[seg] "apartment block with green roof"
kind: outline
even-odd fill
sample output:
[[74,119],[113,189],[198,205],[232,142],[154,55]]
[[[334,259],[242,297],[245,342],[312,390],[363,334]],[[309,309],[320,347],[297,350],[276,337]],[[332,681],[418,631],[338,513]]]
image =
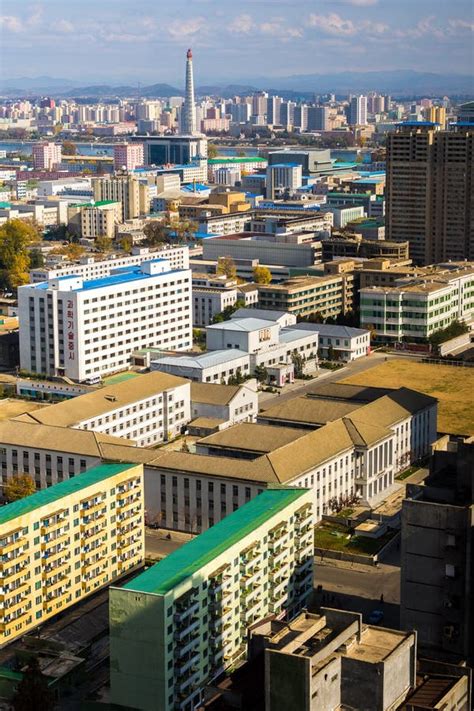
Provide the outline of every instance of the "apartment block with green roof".
[[297,488],[282,488],[267,490],[123,586],[110,588],[111,703],[145,711],[182,711],[194,709],[200,701],[204,686],[246,654],[247,629],[256,621],[271,615],[281,619],[291,619],[304,607],[312,590],[313,564],[313,504],[310,490]]
[[10,642],[135,568],[144,562],[144,530],[143,465],[107,463],[0,508],[0,647]]

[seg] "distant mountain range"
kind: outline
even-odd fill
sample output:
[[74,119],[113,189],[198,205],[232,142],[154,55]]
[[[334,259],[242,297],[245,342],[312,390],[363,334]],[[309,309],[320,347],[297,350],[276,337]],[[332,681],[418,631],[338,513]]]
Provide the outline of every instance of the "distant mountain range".
[[[287,98],[308,98],[315,94],[334,93],[340,95],[346,95],[350,93],[361,93],[373,90],[397,96],[413,97],[427,95],[449,95],[470,96],[474,95],[474,81],[472,76],[456,74],[444,75],[433,73],[403,70],[391,71],[349,72],[326,74],[315,74],[297,75],[282,77],[242,79],[239,83],[226,85],[218,83],[198,86],[195,92],[199,95],[217,95],[227,97],[250,94],[257,90],[265,89],[272,94],[277,93]],[[137,96],[138,92],[143,98],[182,96],[184,90],[165,83],[158,83],[147,86],[119,85],[108,84],[92,85],[83,85],[76,81],[45,76],[33,78],[23,78],[7,80],[0,80],[0,94],[5,96],[48,95],[73,98],[86,97],[96,98]]]

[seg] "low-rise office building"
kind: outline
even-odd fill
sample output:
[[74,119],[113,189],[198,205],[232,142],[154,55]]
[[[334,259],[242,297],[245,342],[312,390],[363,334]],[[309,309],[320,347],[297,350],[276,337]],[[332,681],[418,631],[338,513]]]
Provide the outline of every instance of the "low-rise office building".
[[[201,382],[228,382],[230,377],[252,375],[259,369],[266,369],[269,382],[279,386],[294,380],[295,369],[299,375],[304,369],[317,367],[317,359],[318,343],[317,334],[307,331],[296,330],[291,326],[282,328],[279,322],[254,318],[250,309],[248,318],[237,318],[208,326],[206,332],[208,352],[201,355],[191,356],[165,357],[151,361],[151,368],[182,375]],[[245,352],[246,358],[241,357]]]
[[297,235],[272,234],[268,233],[262,234],[245,233],[237,234],[230,234],[223,237],[216,237],[203,240],[203,260],[216,260],[223,255],[231,257],[235,260],[252,260],[257,259],[259,263],[293,267],[307,267],[321,261],[321,242],[316,239],[313,231],[304,240],[304,234],[300,240],[296,239]]
[[422,271],[420,275],[397,279],[391,287],[368,287],[360,290],[361,318],[361,325],[370,325],[374,327],[378,338],[393,341],[399,341],[404,338],[414,341],[426,341],[435,332],[446,328],[455,320],[470,322],[474,316],[474,263],[446,263]]
[[200,354],[180,355],[172,355],[151,359],[150,366],[152,371],[157,370],[191,380],[196,382],[224,384],[228,383],[229,379],[238,376],[247,377],[251,375],[249,355],[245,352],[237,350],[217,350]]
[[244,292],[236,279],[230,279],[223,275],[215,275],[201,274],[194,272],[192,278],[193,320],[193,326],[204,327],[212,323],[215,316],[219,314],[227,308],[235,305],[237,301],[241,301],[250,306],[258,302],[258,286],[247,284]]
[[22,635],[103,587],[112,583],[144,562],[144,530],[143,469],[141,465],[103,464],[77,477],[2,507],[0,511],[0,564],[1,568],[0,647]]
[[124,449],[136,449],[133,441],[91,431],[71,430],[63,427],[41,424],[34,421],[25,414],[13,419],[0,421],[0,464],[2,489],[12,475],[19,473],[27,473],[34,479],[36,488],[42,489],[76,476],[97,465],[106,458],[104,447],[108,444],[123,445]]
[[41,424],[86,430],[134,440],[137,446],[144,447],[164,442],[179,435],[191,418],[190,411],[190,384],[187,380],[163,373],[154,372],[146,374],[78,396],[60,403],[36,410],[23,417]]
[[[346,402],[346,411],[332,413],[331,403],[319,405],[319,419],[309,429],[308,424],[300,421],[300,407],[296,409],[293,420],[283,417],[271,419],[272,410],[259,413],[258,421],[267,425],[242,423],[212,436],[212,454],[196,444],[197,453],[148,451],[145,460],[136,448],[106,447],[107,454],[112,460],[119,456],[121,461],[135,461],[136,454],[145,465],[145,479],[147,511],[161,526],[198,533],[225,517],[230,511],[269,487],[277,485],[301,486],[312,490],[316,520],[331,512],[334,501],[355,496],[364,504],[374,508],[396,488],[395,476],[412,462],[427,454],[436,438],[436,401],[432,398],[403,388],[383,395],[368,403]],[[295,436],[288,432],[289,427],[295,428]]]
[[319,312],[323,318],[334,317],[341,313],[345,313],[352,309],[352,291],[346,290],[344,275],[336,274],[318,277],[300,276],[291,278],[278,284],[259,285],[259,307],[265,309],[287,311],[298,316],[306,316]]
[[41,283],[22,286],[18,289],[20,331],[20,365],[25,371],[47,375],[62,375],[77,381],[95,379],[128,368],[133,350],[141,348],[156,347],[166,350],[188,350],[192,344],[191,299],[191,271],[183,269],[174,270],[167,259],[154,259],[135,267],[120,268],[105,277],[88,281],[77,275],[60,277]]
[[110,591],[111,703],[147,711],[193,708],[200,702],[203,687],[246,654],[247,631],[251,625],[271,614],[290,620],[305,604],[312,590],[313,546],[313,520],[310,494],[302,489],[276,489],[266,491],[211,528],[120,588],[113,587]]
[[94,239],[98,237],[105,237],[111,240],[115,235],[115,227],[120,222],[121,216],[121,203],[110,200],[105,200],[74,205],[68,208],[68,229],[79,237],[86,239]]
[[190,424],[194,431],[201,429],[206,430],[209,426],[213,428],[222,429],[241,422],[255,422],[258,412],[258,394],[255,380],[249,380],[241,385],[218,385],[210,383],[191,382],[191,412],[192,420]]
[[295,328],[299,330],[308,330],[318,334],[318,349],[320,357],[349,362],[365,356],[370,353],[370,331],[352,327],[324,324],[300,323]]

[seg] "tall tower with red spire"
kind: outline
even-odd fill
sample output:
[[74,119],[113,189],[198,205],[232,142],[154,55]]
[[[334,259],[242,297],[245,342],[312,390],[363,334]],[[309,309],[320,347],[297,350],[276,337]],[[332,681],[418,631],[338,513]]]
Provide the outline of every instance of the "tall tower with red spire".
[[196,112],[194,94],[193,67],[192,54],[192,50],[188,49],[186,57],[186,68],[185,91],[185,100],[183,106],[181,127],[182,133],[192,135],[196,133]]

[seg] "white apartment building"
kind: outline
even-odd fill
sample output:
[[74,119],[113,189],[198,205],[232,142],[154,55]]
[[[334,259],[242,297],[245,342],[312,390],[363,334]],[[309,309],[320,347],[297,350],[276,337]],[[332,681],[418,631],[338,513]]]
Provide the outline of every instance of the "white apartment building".
[[54,180],[46,180],[38,182],[37,190],[38,197],[46,197],[60,195],[65,192],[69,195],[79,195],[83,194],[92,196],[91,179],[86,177],[71,177]]
[[305,606],[312,591],[313,561],[313,515],[310,494],[298,489],[276,489],[266,491],[213,527],[192,540],[120,588],[110,589],[111,697],[112,703],[147,711],[172,711],[198,708],[204,686],[246,656],[248,628],[254,623],[271,615],[289,621]]
[[77,275],[87,281],[108,276],[118,268],[135,266],[139,265],[148,258],[153,259],[160,258],[168,260],[172,269],[176,270],[189,268],[189,247],[184,246],[166,246],[157,250],[146,247],[134,248],[132,255],[117,256],[113,255],[104,260],[96,260],[90,256],[86,256],[80,259],[78,263],[63,265],[59,267],[31,269],[30,274],[30,283],[34,284],[56,278],[72,275]]
[[427,340],[434,332],[446,328],[455,320],[470,322],[474,317],[474,263],[460,263],[441,264],[426,268],[419,277],[408,277],[396,280],[393,287],[368,287],[360,290],[361,315],[361,325],[370,325],[374,327],[378,338],[396,341],[406,338],[411,341]]
[[19,288],[18,293],[20,332],[20,367],[29,372],[51,375],[63,375],[77,381],[95,379],[127,368],[133,351],[142,348],[155,347],[165,350],[186,350],[192,347],[191,292],[191,270],[173,270],[168,259],[154,259],[137,266],[114,270],[106,277],[87,281],[82,277],[74,275],[55,278],[43,283],[26,285]]
[[370,354],[370,331],[362,329],[344,326],[324,324],[301,323],[296,325],[296,330],[306,330],[318,333],[319,341],[318,349],[321,358],[327,358],[332,353],[334,358],[346,362],[350,362],[364,356]]
[[155,372],[141,375],[47,407],[32,411],[26,418],[41,424],[92,431],[132,440],[140,447],[151,446],[174,438],[179,435],[191,418],[190,411],[191,394],[189,381],[164,373]]

